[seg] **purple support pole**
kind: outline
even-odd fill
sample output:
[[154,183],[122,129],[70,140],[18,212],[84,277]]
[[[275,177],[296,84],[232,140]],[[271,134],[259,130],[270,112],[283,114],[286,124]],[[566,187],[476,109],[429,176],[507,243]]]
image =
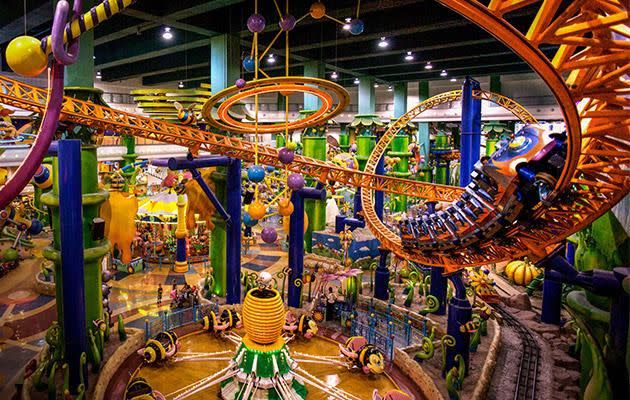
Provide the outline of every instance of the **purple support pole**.
[[562,283],[550,278],[552,271],[549,267],[545,267],[545,278],[543,282],[543,300],[541,314],[541,322],[552,324],[560,325],[561,323]]
[[374,290],[374,297],[381,300],[388,300],[389,296],[388,290],[390,274],[386,261],[389,251],[383,248],[379,248],[380,256],[378,265],[375,271]]
[[355,219],[363,219],[359,214],[362,210],[361,192],[362,188],[358,187],[357,186],[354,198],[354,215],[353,215]]
[[444,269],[440,267],[431,267],[431,277],[429,294],[434,296],[438,299],[439,303],[438,310],[433,314],[438,315],[445,315],[446,313],[447,282],[447,278],[443,276]]
[[630,373],[626,366],[626,360],[628,349],[630,314],[630,295],[620,285],[625,279],[630,279],[630,267],[620,267],[613,270],[614,276],[619,283],[620,287],[616,294],[611,300],[609,333],[611,351],[606,352],[608,371],[613,393],[614,399],[626,399],[630,398]]
[[[81,140],[61,140],[59,144],[58,162],[59,166],[59,201],[61,206],[59,210],[62,269],[62,281],[56,283],[63,285],[63,332],[65,355],[69,368],[70,387],[72,392],[76,393],[77,388],[81,383],[81,376],[87,377],[87,365],[83,365],[83,371],[81,371],[81,357],[83,353],[87,354],[87,338],[85,308],[84,256],[83,241],[83,226],[81,180]],[[85,382],[87,387],[87,378]]]
[[226,240],[227,244],[226,259],[226,304],[237,304],[241,302],[241,286],[240,282],[241,268],[241,172],[241,160],[231,158],[227,167],[226,190],[226,208],[231,220],[231,224],[226,226]]
[[461,278],[461,270],[449,276],[455,287],[455,294],[449,302],[448,309],[447,333],[455,338],[455,346],[447,348],[446,355],[446,365],[443,376],[454,366],[456,366],[455,357],[458,354],[462,356],[464,360],[466,368],[466,374],[468,374],[469,368],[469,358],[470,334],[460,330],[461,326],[470,321],[472,317],[472,307],[466,296],[466,290]]
[[297,191],[293,191],[291,198],[294,208],[289,225],[289,266],[290,270],[288,286],[288,301],[287,303],[289,307],[300,307],[302,298],[301,295],[301,283],[303,276],[304,244],[304,199],[310,199],[325,200],[326,196],[326,190],[307,187]]
[[[381,191],[375,191],[374,200],[375,213],[381,221],[383,220],[384,198],[384,193]],[[384,166],[384,156],[381,156],[376,166],[375,174],[380,175],[384,175],[385,171]],[[380,139],[381,134],[377,136],[377,143]]]
[[461,129],[460,152],[461,156],[460,165],[460,186],[467,186],[471,180],[470,176],[473,170],[475,163],[479,160],[480,152],[481,118],[481,100],[473,98],[473,90],[480,90],[480,86],[479,82],[467,76],[462,88],[462,98],[461,102],[462,112]]

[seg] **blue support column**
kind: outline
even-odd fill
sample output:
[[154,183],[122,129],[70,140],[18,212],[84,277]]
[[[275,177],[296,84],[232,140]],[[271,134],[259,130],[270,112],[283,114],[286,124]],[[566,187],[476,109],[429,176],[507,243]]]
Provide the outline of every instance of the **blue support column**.
[[470,334],[466,332],[461,331],[460,327],[470,321],[472,317],[472,307],[466,296],[466,288],[462,282],[461,270],[450,276],[455,288],[455,293],[449,302],[448,308],[447,327],[447,333],[455,338],[455,346],[447,348],[446,355],[446,364],[443,372],[444,376],[452,367],[458,365],[455,361],[455,356],[459,354],[464,360],[466,368],[466,376],[469,372],[469,358]]
[[470,175],[473,170],[474,164],[479,160],[480,152],[481,126],[481,99],[473,99],[473,90],[480,90],[480,86],[479,82],[467,76],[462,89],[462,97],[461,104],[462,110],[460,155],[461,153],[460,168],[460,186],[464,187],[470,183]]
[[82,198],[81,183],[81,140],[61,140],[59,144],[58,162],[59,166],[59,201],[63,206],[59,207],[60,219],[60,233],[62,268],[62,281],[56,284],[63,284],[63,331],[65,354],[69,369],[70,389],[75,394],[81,382],[81,376],[86,377],[84,384],[87,386],[87,364],[82,367],[81,358],[82,354],[87,354],[87,336],[85,310],[84,264]]
[[[425,160],[425,164],[428,164],[429,160],[430,143],[429,124],[428,122],[419,122],[418,125],[417,142],[420,149],[421,155],[423,155]],[[418,82],[419,102],[429,99],[429,81],[422,81]]]
[[[384,193],[381,191],[375,191],[374,200],[374,205],[376,214],[381,221],[383,220],[384,198]],[[375,170],[375,174],[380,175],[385,175],[384,162],[384,155],[382,155],[377,164]],[[377,143],[380,139],[380,133],[376,138]]]
[[241,287],[240,283],[241,265],[241,164],[241,160],[231,158],[227,168],[227,182],[226,180],[227,201],[226,208],[231,221],[227,228],[226,276],[226,304],[238,304],[241,300]]
[[288,261],[290,270],[288,286],[288,299],[287,303],[289,307],[300,307],[302,298],[301,293],[302,284],[297,282],[301,282],[303,278],[304,244],[304,199],[310,199],[325,200],[326,196],[326,190],[307,187],[297,191],[292,191],[291,201],[294,207],[294,211],[291,215],[289,225],[289,250]]
[[386,262],[389,251],[385,249],[379,248],[380,256],[379,262],[377,267],[375,271],[374,290],[374,297],[381,300],[388,300],[389,296],[388,290],[389,288],[389,283],[390,273]]
[[430,291],[429,289],[430,295],[434,296],[438,299],[439,303],[438,310],[433,314],[438,315],[445,315],[446,313],[447,282],[447,278],[443,276],[444,269],[439,267],[431,267],[431,276]]

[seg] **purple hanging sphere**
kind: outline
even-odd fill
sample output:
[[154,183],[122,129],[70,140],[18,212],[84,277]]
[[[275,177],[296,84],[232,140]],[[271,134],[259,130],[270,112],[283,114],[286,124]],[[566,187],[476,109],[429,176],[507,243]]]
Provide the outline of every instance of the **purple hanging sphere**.
[[262,240],[266,243],[272,243],[276,241],[277,239],[277,232],[275,228],[271,227],[266,227],[261,231],[261,236]]
[[293,15],[289,14],[288,15],[284,15],[280,20],[279,22],[279,26],[282,31],[290,31],[295,27],[296,23],[296,19]]
[[289,164],[293,162],[295,155],[294,151],[291,150],[285,147],[284,147],[280,149],[278,153],[278,157],[281,162],[285,164]]
[[235,85],[237,87],[240,89],[244,88],[246,84],[246,83],[245,79],[241,78],[240,78],[236,80]]
[[294,190],[299,190],[303,188],[305,184],[305,182],[304,178],[301,174],[297,173],[293,173],[288,176],[287,180],[287,184],[290,189],[296,191]]
[[266,23],[264,16],[260,14],[253,14],[248,18],[247,22],[247,26],[249,31],[253,33],[260,33],[265,29]]

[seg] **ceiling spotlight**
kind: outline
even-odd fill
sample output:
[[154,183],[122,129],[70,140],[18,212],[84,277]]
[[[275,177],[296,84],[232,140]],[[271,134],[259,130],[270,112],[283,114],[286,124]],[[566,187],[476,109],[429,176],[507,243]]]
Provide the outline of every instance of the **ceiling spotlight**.
[[267,62],[270,64],[272,64],[276,62],[276,60],[274,54],[269,54],[268,59],[267,57]]
[[94,54],[93,56],[93,60],[96,60],[96,56]]
[[96,79],[100,79],[98,80],[102,79],[102,76],[101,71],[97,71],[96,74]]
[[361,82],[360,81],[359,78],[355,78],[354,80],[354,84],[357,85]]
[[173,38],[173,34],[170,27],[164,27],[164,30],[162,34],[162,38],[166,40],[169,40]]
[[387,90],[388,92],[392,92],[393,90],[392,86],[390,85],[389,85]]
[[451,77],[450,82],[456,82],[457,81],[456,78],[452,78]]
[[424,68],[428,70],[431,70],[433,67],[430,61],[428,62],[427,63]]
[[178,88],[182,89],[184,88],[184,84],[181,80],[178,85]]
[[446,77],[448,74],[446,70],[442,70],[440,74],[441,77]]
[[333,71],[331,75],[331,77],[334,81],[335,80],[338,78],[338,73],[335,71]]
[[385,37],[381,37],[379,43],[378,42],[378,47],[382,48],[386,48],[388,45],[389,44]]
[[374,88],[378,88],[379,86],[379,84],[378,83],[374,83]]
[[350,30],[350,26],[351,18],[349,17],[347,18],[345,18],[345,23],[342,27],[343,30]]
[[407,61],[413,61],[414,59],[414,57],[411,51],[408,51],[404,58]]

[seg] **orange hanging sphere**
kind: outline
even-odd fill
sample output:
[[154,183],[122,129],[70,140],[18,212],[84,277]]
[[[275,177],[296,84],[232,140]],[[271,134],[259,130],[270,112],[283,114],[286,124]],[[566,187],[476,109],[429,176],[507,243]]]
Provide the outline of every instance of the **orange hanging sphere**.
[[[283,216],[283,226],[285,233],[289,234],[290,224],[290,218],[289,216],[285,216],[284,218]],[[304,232],[306,232],[308,228],[309,223],[308,218],[308,216],[305,211],[304,216]]]
[[319,2],[312,3],[312,4],[310,8],[310,14],[312,18],[317,19],[321,19],[326,13],[326,8],[324,4],[318,1]]
[[284,198],[279,200],[278,205],[278,211],[281,216],[289,216],[293,213],[294,209],[294,207],[292,203],[289,198]]
[[258,201],[254,201],[249,205],[248,210],[249,215],[255,220],[259,220],[263,218],[266,214],[266,209],[265,205]]

